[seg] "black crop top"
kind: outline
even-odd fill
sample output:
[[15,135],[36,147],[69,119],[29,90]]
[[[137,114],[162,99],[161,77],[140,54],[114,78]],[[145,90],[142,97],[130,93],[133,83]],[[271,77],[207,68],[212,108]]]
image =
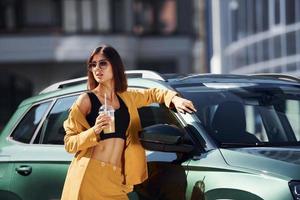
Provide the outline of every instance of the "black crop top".
[[[127,106],[125,104],[121,98],[117,95],[118,99],[120,103],[120,108],[116,110],[115,111],[115,133],[108,133],[104,134],[103,131],[100,134],[101,141],[102,140],[112,138],[121,138],[125,140],[126,138],[126,131],[128,127],[130,119],[130,117]],[[88,122],[91,127],[94,126],[97,116],[98,118],[98,113],[99,109],[102,105],[97,96],[92,92],[87,93],[90,99],[91,103],[91,111],[86,117],[86,118]]]

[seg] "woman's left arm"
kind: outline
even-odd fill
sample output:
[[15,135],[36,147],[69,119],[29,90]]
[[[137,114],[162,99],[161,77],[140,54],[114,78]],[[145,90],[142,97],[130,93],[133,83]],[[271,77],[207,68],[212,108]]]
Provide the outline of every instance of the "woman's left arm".
[[174,105],[174,106],[177,110],[178,111],[182,113],[189,112],[187,113],[192,113],[197,111],[194,106],[192,101],[188,100],[184,98],[182,98],[178,96],[174,96],[171,101]]
[[156,102],[159,103],[165,103],[166,107],[170,107],[174,106],[179,112],[195,112],[196,110],[194,107],[192,102],[186,99],[179,97],[177,92],[171,90],[167,90],[156,88],[152,88],[150,89],[141,89],[131,90],[132,94],[133,94],[133,98],[135,105],[139,108]]

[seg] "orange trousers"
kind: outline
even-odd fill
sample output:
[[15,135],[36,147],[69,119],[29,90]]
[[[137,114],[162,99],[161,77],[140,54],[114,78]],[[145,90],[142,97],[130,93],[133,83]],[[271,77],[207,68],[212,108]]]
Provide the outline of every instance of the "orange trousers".
[[127,193],[132,191],[132,187],[123,184],[124,176],[120,168],[111,164],[100,161],[93,159],[91,159],[85,173],[81,186],[79,194],[79,200],[128,200]]

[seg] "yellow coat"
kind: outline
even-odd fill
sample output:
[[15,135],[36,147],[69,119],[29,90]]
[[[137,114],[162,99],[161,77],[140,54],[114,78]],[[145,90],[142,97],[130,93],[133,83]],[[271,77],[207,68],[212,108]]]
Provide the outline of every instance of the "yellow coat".
[[[153,89],[139,90],[129,90],[122,93],[118,93],[128,108],[128,111],[130,116],[130,120],[128,128],[126,132],[127,139],[124,154],[125,158],[124,169],[125,180],[127,185],[133,185],[141,183],[148,178],[145,151],[140,143],[138,133],[141,129],[140,121],[137,109],[155,102],[160,103],[164,103],[169,108],[172,99],[177,93],[173,91],[154,88]],[[76,103],[74,103],[70,110],[68,119],[64,123],[64,128],[66,132],[64,139],[65,148],[67,152],[76,154],[69,167],[64,186],[62,196],[62,200],[73,200],[78,199],[78,196],[82,180],[86,169],[90,160],[91,154],[94,146],[97,145],[100,139],[89,125],[84,115],[80,111]]]

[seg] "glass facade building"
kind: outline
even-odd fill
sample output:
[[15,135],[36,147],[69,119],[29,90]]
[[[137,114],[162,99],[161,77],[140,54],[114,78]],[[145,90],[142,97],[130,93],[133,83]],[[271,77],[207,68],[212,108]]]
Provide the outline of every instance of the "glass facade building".
[[127,69],[147,69],[165,73],[183,73],[200,72],[203,68],[204,40],[199,37],[199,29],[200,13],[202,0],[191,0],[187,1],[177,0],[0,0],[0,69],[1,91],[6,96],[1,97],[0,106],[0,128],[6,122],[21,100],[38,92],[50,84],[63,80],[80,77],[86,75],[86,60],[93,49],[103,43],[113,45],[119,52]]
[[211,66],[211,71],[218,73],[285,73],[300,76],[300,0],[211,0],[211,7],[213,51]]

